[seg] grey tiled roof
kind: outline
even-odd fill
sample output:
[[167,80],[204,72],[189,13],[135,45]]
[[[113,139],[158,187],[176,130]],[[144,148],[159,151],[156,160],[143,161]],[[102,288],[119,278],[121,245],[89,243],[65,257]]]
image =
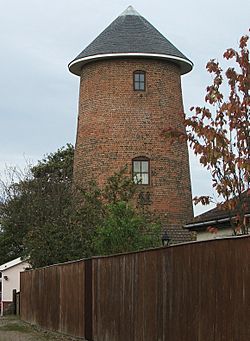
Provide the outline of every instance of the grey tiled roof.
[[[227,205],[225,203],[216,207],[197,216],[191,221],[187,223],[184,227],[184,228],[191,229],[197,229],[204,226],[204,223],[209,223],[210,225],[217,224],[221,220],[228,218],[231,216],[232,217],[237,215],[237,209],[231,210],[229,210]],[[241,199],[243,203],[244,207],[245,214],[250,214],[250,191],[248,190],[241,194]]]
[[161,58],[173,61],[180,66],[182,74],[189,72],[192,68],[192,62],[184,55],[153,26],[143,17],[139,15],[131,6],[116,19],[88,46],[69,64],[70,71],[78,75],[80,75],[82,65],[83,65],[87,62],[102,58],[110,58],[128,54],[136,54],[144,56],[148,54],[150,58]]

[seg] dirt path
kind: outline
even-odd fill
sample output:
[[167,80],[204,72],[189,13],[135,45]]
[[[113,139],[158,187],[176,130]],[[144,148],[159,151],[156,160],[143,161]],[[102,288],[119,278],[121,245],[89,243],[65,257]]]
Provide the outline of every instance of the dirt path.
[[53,341],[51,340],[58,341],[74,341],[79,339],[72,338],[55,333],[44,331],[30,325],[20,320],[15,317],[0,317],[0,341]]

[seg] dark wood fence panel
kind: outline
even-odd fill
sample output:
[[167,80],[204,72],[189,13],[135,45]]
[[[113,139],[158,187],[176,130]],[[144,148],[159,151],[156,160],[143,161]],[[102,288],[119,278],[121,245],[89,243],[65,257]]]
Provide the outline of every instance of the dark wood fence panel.
[[96,340],[142,341],[151,340],[164,340],[159,336],[162,335],[164,321],[163,320],[164,301],[163,275],[163,255],[166,250],[149,251],[145,252],[106,258],[93,259],[93,286],[94,290],[93,301],[93,339]]
[[154,340],[189,341],[239,341],[250,341],[250,237],[245,237],[188,244],[138,253],[93,259],[92,269],[93,301],[92,315],[93,323],[93,341],[150,341]]
[[60,323],[58,331],[72,335],[80,337],[84,337],[84,282],[85,276],[84,272],[85,268],[84,261],[80,261],[82,262],[78,262],[59,266],[58,268],[60,272],[61,279],[60,298]]
[[250,236],[211,241],[191,243],[141,252],[105,257],[98,257],[78,262],[54,266],[21,274],[21,319],[35,323],[47,329],[57,330],[72,335],[83,337],[90,341],[250,341]]
[[20,314],[22,319],[31,323],[36,324],[46,329],[56,331],[80,337],[84,337],[84,261],[52,266],[45,268],[21,273],[21,310]]

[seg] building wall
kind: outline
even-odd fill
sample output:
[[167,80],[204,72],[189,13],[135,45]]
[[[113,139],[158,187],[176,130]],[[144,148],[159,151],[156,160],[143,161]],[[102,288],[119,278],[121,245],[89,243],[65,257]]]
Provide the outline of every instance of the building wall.
[[[15,288],[18,292],[20,289],[20,272],[24,271],[27,267],[30,267],[28,263],[27,262],[23,262],[19,264],[3,271],[2,272],[2,301],[4,301],[8,302],[12,301],[12,292]],[[8,280],[4,280],[4,276],[8,276]]]
[[198,231],[197,234],[197,241],[201,241],[208,240],[217,239],[227,237],[232,237],[233,233],[232,228],[225,228],[223,229],[219,229],[217,233],[213,233],[206,231]]
[[[145,59],[115,59],[103,61],[93,62],[84,66],[81,77],[80,90],[78,126],[74,167],[74,175],[76,183],[84,186],[89,181],[95,179],[102,186],[107,178],[127,164],[127,172],[130,176],[132,169],[132,159],[138,156],[145,156],[150,159],[151,173],[150,185],[146,186],[140,185],[141,190],[150,193],[152,202],[150,209],[164,215],[169,227],[179,227],[193,217],[188,152],[186,142],[172,142],[163,135],[163,129],[172,128],[184,131],[181,115],[183,111],[180,71],[176,65],[168,62]],[[133,91],[133,72],[137,70],[146,71],[146,91]]]

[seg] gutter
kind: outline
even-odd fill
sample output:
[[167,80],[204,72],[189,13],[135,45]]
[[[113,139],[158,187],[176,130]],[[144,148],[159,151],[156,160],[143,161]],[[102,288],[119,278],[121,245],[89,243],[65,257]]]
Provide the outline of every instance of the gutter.
[[[190,229],[194,227],[203,226],[212,225],[217,223],[221,223],[226,222],[231,220],[229,219],[231,218],[226,217],[228,218],[223,218],[215,220],[206,221],[202,222],[198,222],[196,223],[183,225],[183,228],[186,229]],[[244,217],[250,217],[250,214],[245,214]],[[237,216],[233,216],[231,219],[235,219],[236,217]]]

